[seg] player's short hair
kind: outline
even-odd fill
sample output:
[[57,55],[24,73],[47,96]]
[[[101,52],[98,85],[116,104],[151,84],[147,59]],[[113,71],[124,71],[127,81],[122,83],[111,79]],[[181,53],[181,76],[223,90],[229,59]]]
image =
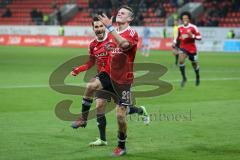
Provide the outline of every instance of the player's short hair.
[[100,21],[98,17],[96,16],[95,15],[92,19],[92,26],[94,26],[94,22]]
[[127,5],[121,5],[123,6],[119,7],[118,11],[123,8],[129,11],[130,11],[131,15],[130,15],[132,19],[133,17],[133,20],[135,16],[134,13],[133,9],[129,6]]
[[187,11],[183,11],[185,12],[182,12],[180,17],[182,21],[183,17],[184,16],[188,16],[188,17],[191,21],[191,14]]

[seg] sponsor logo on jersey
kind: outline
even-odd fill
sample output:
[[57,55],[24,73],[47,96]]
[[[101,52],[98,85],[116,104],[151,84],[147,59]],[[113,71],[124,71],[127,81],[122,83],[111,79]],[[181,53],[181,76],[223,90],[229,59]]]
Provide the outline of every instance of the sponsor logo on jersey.
[[110,55],[106,52],[101,52],[103,53],[95,54],[96,57],[104,57]]

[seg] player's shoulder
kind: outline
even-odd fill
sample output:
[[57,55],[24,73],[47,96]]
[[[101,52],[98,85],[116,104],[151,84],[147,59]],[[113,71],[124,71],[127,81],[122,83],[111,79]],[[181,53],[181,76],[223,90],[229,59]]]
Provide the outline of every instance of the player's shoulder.
[[91,40],[90,41],[89,46],[93,46],[97,43],[97,39],[95,38]]
[[197,26],[191,23],[189,23],[189,27],[194,28],[196,30],[198,30]]
[[191,23],[189,23],[189,26],[192,27],[197,27],[197,26]]
[[97,44],[97,39],[95,38],[91,40],[89,44],[89,48],[90,52],[93,48],[95,48]]
[[119,32],[121,35],[128,36],[130,35],[131,37],[138,36],[138,34],[136,30],[130,26],[127,27],[127,28],[120,32]]
[[133,28],[129,26],[128,30],[130,35],[134,36],[138,36],[138,35],[137,31]]

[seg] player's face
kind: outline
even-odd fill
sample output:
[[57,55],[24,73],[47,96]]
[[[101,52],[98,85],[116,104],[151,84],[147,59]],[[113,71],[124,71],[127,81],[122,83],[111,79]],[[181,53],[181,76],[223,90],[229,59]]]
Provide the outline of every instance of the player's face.
[[188,16],[187,15],[183,15],[182,20],[184,25],[187,26],[190,20]]
[[128,10],[124,8],[123,8],[119,10],[117,15],[116,18],[116,22],[119,23],[127,23],[128,21],[128,23],[132,21],[131,13],[132,14],[129,10]]
[[98,39],[101,40],[104,38],[105,34],[105,27],[101,21],[95,21],[93,24],[93,30],[95,33]]

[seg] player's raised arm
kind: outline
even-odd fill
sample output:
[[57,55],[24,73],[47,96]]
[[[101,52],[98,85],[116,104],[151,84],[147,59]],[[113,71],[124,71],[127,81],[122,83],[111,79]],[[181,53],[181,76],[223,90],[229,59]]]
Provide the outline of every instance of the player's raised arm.
[[119,35],[115,29],[112,25],[112,17],[110,20],[104,13],[103,15],[99,15],[99,18],[103,24],[104,24],[111,34],[116,41],[122,49],[126,49],[130,48],[130,44],[126,39]]
[[138,42],[138,37],[134,30],[130,38],[124,38],[118,33],[129,27],[130,22],[132,22],[134,18],[134,14],[132,9],[130,7],[126,6],[122,6],[119,10],[116,19],[116,21],[118,25],[118,32],[117,32],[113,26],[112,25],[112,18],[110,19],[104,14],[98,16],[98,17],[100,20],[106,27],[109,31],[120,47],[121,48],[124,50],[126,50],[131,49],[134,44]]

